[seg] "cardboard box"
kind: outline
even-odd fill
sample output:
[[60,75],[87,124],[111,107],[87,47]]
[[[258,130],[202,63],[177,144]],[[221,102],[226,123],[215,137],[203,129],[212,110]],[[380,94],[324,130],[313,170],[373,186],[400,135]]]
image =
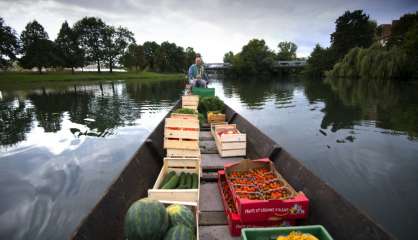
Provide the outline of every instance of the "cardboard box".
[[[224,168],[228,184],[231,190],[237,211],[241,218],[241,222],[259,222],[271,220],[292,219],[304,219],[308,217],[309,201],[303,192],[296,192],[283,178],[277,171],[271,161],[267,159],[253,160],[244,160],[239,163],[226,165]],[[261,168],[266,167],[275,174],[279,180],[285,184],[286,189],[290,190],[291,193],[289,199],[279,200],[253,200],[240,198],[237,194],[237,192],[233,190],[233,184],[229,176],[232,171],[247,171],[251,169]]]
[[292,226],[295,224],[295,220],[277,220],[273,221],[255,222],[243,223],[238,213],[232,209],[230,207],[227,202],[227,198],[232,198],[232,194],[228,184],[226,181],[225,174],[223,170],[219,170],[218,173],[218,187],[221,195],[225,213],[227,218],[228,225],[231,236],[240,236],[242,227],[243,228],[266,227]]

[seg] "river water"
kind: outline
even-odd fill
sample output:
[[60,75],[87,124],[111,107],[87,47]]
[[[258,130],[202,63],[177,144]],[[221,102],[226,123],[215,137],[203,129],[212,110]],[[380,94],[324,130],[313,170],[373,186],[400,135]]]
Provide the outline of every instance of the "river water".
[[[182,81],[173,81],[142,83],[138,80],[121,81],[56,83],[52,82],[13,85],[0,83],[0,186],[0,239],[65,239],[69,237],[82,218],[86,215],[146,137],[174,104],[182,92]],[[342,81],[327,85],[319,80],[248,80],[244,81],[216,80],[210,85],[216,88],[216,94],[290,152],[335,189],[381,224],[401,240],[414,236],[418,221],[418,86],[413,84],[394,85],[385,83],[352,81],[348,84]]]

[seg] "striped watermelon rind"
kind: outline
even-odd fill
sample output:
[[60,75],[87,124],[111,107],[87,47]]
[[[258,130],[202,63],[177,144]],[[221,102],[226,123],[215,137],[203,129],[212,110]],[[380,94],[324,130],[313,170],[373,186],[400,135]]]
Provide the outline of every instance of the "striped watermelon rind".
[[193,230],[195,229],[196,225],[195,217],[194,214],[191,209],[183,205],[176,204],[172,204],[166,208],[169,217],[170,223],[171,226],[175,226],[181,224],[186,226]]
[[158,201],[146,198],[137,201],[132,204],[125,215],[124,228],[125,237],[130,240],[159,240],[163,237],[169,226],[169,218],[166,210],[164,205]]
[[193,231],[188,227],[182,224],[178,224],[170,228],[167,232],[164,238],[164,240],[195,240],[195,237]]

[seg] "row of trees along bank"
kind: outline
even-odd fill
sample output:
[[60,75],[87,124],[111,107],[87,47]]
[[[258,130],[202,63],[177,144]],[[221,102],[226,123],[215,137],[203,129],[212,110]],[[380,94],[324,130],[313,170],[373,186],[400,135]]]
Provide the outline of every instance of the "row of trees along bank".
[[382,28],[377,26],[376,22],[369,19],[369,15],[365,14],[362,10],[351,11],[347,11],[335,21],[336,27],[335,32],[331,34],[331,44],[329,48],[324,48],[317,44],[307,60],[308,64],[304,72],[310,76],[321,77],[325,75],[330,78],[337,78],[342,77],[346,78],[377,79],[409,79],[418,77],[418,12],[411,14],[405,14],[396,22],[392,25],[391,34],[388,39],[380,39]]
[[279,73],[275,65],[278,60],[296,60],[298,59],[296,55],[297,47],[296,43],[290,42],[280,42],[278,45],[277,53],[268,47],[263,39],[251,39],[247,44],[243,46],[241,52],[235,54],[231,51],[225,54],[223,59],[224,63],[229,63],[232,65],[231,72],[237,75],[247,76],[262,75],[266,76]]
[[0,69],[9,69],[15,61],[22,67],[28,69],[36,67],[41,74],[43,68],[71,68],[73,73],[75,68],[81,67],[91,64],[97,64],[97,72],[101,71],[100,66],[105,64],[111,72],[116,65],[123,65],[126,69],[139,71],[145,69],[157,72],[184,72],[194,60],[195,54],[193,48],[183,48],[173,43],[164,42],[160,45],[155,42],[146,42],[142,45],[136,44],[134,34],[126,28],[107,25],[100,18],[92,17],[86,17],[76,22],[72,27],[65,21],[62,25],[55,41],[51,41],[43,26],[35,20],[28,23],[18,38],[15,30],[5,24],[0,16]]

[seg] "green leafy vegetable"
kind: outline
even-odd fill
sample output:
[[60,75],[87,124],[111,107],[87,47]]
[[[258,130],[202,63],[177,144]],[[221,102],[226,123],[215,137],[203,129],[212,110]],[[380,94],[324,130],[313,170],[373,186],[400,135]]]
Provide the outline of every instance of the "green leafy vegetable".
[[198,111],[205,117],[207,116],[207,112],[211,111],[215,111],[220,113],[224,113],[225,111],[225,106],[224,102],[217,97],[215,96],[211,96],[213,97],[203,97],[199,99]]
[[174,113],[185,114],[197,114],[197,112],[195,110],[187,108],[181,108],[177,109]]

